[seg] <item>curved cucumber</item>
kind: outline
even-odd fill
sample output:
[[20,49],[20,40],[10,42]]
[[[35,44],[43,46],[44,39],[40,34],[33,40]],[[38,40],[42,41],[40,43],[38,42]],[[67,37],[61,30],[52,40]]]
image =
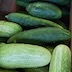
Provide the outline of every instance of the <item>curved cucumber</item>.
[[19,42],[30,43],[34,43],[32,44],[36,43],[34,44],[40,44],[52,42],[60,41],[67,40],[71,38],[71,34],[68,30],[64,29],[57,28],[53,27],[45,27],[41,28],[38,28],[25,31],[19,33],[13,36],[7,41],[8,43],[15,42]]
[[52,57],[50,65],[49,72],[71,72],[71,52],[68,46],[61,44],[57,46],[54,50],[52,54]]
[[35,45],[25,44],[6,44],[0,48],[0,67],[7,68],[27,68],[40,67],[44,66],[48,64],[49,64],[49,63],[51,59],[51,54],[48,50],[43,47]]
[[26,8],[26,9],[28,12],[30,14],[36,17],[44,18],[49,19],[58,19],[62,17],[62,12],[59,7],[58,7],[55,5],[51,3],[41,2],[36,2],[29,4]]
[[45,66],[45,67],[33,68],[27,68],[23,70],[26,72],[48,72],[48,66]]
[[10,37],[15,34],[22,31],[22,30],[21,26],[15,23],[4,21],[0,21],[0,37]]
[[50,26],[54,27],[63,28],[62,26],[58,25],[58,24],[48,20],[38,18],[28,15],[20,13],[11,13],[5,16],[8,20],[19,23],[20,25],[27,26]]
[[69,4],[71,0],[58,0],[60,1],[56,0],[40,0],[43,1],[47,1],[55,3],[59,5],[65,5]]

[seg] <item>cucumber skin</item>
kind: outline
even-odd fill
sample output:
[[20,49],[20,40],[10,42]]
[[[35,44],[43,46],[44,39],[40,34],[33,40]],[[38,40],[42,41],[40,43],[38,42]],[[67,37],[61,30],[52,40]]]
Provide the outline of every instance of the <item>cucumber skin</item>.
[[15,0],[18,1],[27,2],[31,2],[36,1],[38,0]]
[[54,50],[52,56],[52,58],[50,63],[49,72],[71,72],[71,52],[68,46],[61,44],[57,46]]
[[56,0],[40,0],[43,1],[47,1],[55,3],[59,5],[65,5],[69,4],[71,0],[58,0],[60,1]]
[[0,21],[0,37],[10,37],[14,35],[14,34],[18,34],[17,33],[22,31],[22,30],[21,26],[15,23],[10,22],[6,21],[2,21],[4,20]]
[[40,67],[44,66],[48,64],[49,64],[49,63],[51,59],[51,54],[48,50],[43,47],[35,45],[25,44],[6,44],[0,48],[0,67],[4,68],[8,68],[12,69],[17,68],[27,68]]
[[57,28],[53,27],[45,27],[41,28],[38,28],[25,31],[19,33],[13,36],[7,41],[8,43],[17,42],[22,42],[26,43],[39,44],[48,43],[60,41],[67,40],[71,38],[71,34],[68,30],[64,29]]
[[26,8],[26,9],[28,12],[30,14],[36,17],[44,18],[49,19],[58,19],[62,17],[62,12],[59,7],[58,7],[55,5],[51,3],[41,2],[36,2],[29,4]]
[[63,28],[63,27],[54,22],[53,22],[49,20],[41,19],[42,18],[33,17],[33,16],[20,13],[11,13],[5,16],[8,20],[9,20],[13,22],[15,22],[23,26],[28,26],[26,27],[31,26],[35,27],[38,26],[50,26],[54,27]]

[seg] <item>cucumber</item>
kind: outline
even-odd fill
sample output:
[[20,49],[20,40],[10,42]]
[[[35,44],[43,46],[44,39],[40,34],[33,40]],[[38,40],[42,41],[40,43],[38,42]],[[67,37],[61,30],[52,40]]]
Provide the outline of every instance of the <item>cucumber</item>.
[[4,21],[0,21],[0,37],[10,37],[15,34],[22,31],[22,30],[21,26],[15,23]]
[[51,3],[43,2],[36,2],[29,4],[26,8],[26,9],[28,12],[30,14],[36,17],[50,19],[60,19],[62,16],[62,12],[59,7],[58,7],[55,5]]
[[52,58],[50,63],[49,72],[71,72],[71,52],[68,46],[61,44],[57,46],[54,50],[52,54]]
[[45,67],[33,68],[28,68],[24,69],[24,72],[48,72],[48,66],[45,66]]
[[39,18],[38,18],[28,15],[20,13],[11,13],[5,16],[8,20],[9,20],[13,22],[16,22],[23,26],[28,26],[26,27],[30,26],[34,26],[32,27],[39,26],[50,26],[54,27],[63,28],[62,26],[58,25],[58,24],[51,21]]
[[68,30],[64,29],[57,28],[53,27],[41,27],[43,28],[38,28],[25,31],[19,33],[13,36],[7,41],[8,43],[15,42],[21,42],[28,43],[39,44],[48,43],[60,41],[67,40],[71,38],[71,34]]
[[16,68],[27,68],[40,67],[44,66],[50,63],[51,58],[51,54],[48,50],[43,47],[35,45],[25,44],[21,44],[17,43],[19,44],[6,44],[0,48],[0,67],[5,68],[13,69]]
[[54,3],[60,5],[65,5],[69,4],[71,0],[58,0],[60,1],[56,0],[39,0],[42,1],[46,1]]
[[0,72],[17,72],[19,71],[12,70],[4,69],[0,69]]

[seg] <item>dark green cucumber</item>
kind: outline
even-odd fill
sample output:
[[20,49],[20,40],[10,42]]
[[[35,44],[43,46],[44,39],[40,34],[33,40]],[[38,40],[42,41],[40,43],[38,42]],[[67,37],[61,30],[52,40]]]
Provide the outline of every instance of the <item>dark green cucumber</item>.
[[20,13],[11,13],[5,16],[8,20],[9,20],[13,22],[16,22],[20,24],[20,25],[27,26],[27,27],[30,26],[51,26],[61,28],[63,27],[61,26],[56,23],[49,20],[42,19],[38,18],[28,15]]
[[48,66],[45,66],[45,67],[33,68],[28,68],[24,69],[24,72],[48,72]]
[[7,42],[9,43],[14,42],[18,42],[31,43],[39,44],[53,42],[60,41],[67,40],[71,38],[71,34],[68,30],[64,29],[57,28],[53,27],[45,27],[41,28],[33,29],[21,32],[11,37]]
[[65,5],[69,4],[71,0],[39,0],[42,1],[46,1],[55,3],[59,5]]
[[0,67],[9,69],[22,68],[30,68],[37,67],[35,68],[45,66],[49,64],[51,59],[51,53],[49,52],[50,51],[45,48],[41,46],[34,45],[17,43],[18,44],[6,44],[0,48]]
[[61,44],[57,46],[54,50],[52,54],[52,58],[50,63],[49,72],[71,72],[71,52],[68,46]]
[[22,30],[21,26],[15,23],[4,21],[0,21],[0,37],[10,37],[15,34],[22,31]]
[[28,12],[30,14],[36,17],[50,19],[58,19],[62,17],[62,12],[59,7],[58,7],[55,5],[51,3],[43,2],[36,2],[29,4],[26,8],[26,9]]

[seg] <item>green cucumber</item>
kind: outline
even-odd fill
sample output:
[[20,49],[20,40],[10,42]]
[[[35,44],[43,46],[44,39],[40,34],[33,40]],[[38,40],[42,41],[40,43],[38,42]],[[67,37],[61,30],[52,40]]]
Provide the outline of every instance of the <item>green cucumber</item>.
[[36,17],[50,19],[58,19],[62,17],[62,12],[59,7],[58,7],[55,5],[51,3],[43,2],[36,2],[29,4],[26,8],[26,9],[28,12],[30,14]]
[[48,43],[60,41],[67,40],[71,38],[71,34],[68,30],[54,27],[41,27],[43,28],[38,28],[25,31],[19,33],[13,36],[7,41],[8,43],[15,42],[21,42],[28,43],[39,44]]
[[65,5],[69,4],[71,0],[40,0],[42,1],[46,1],[54,3],[60,5]]
[[6,44],[0,48],[0,67],[4,68],[8,68],[12,69],[17,68],[27,68],[40,67],[44,66],[50,63],[51,58],[51,54],[48,50],[43,47],[35,45],[25,44]]
[[48,72],[48,66],[45,66],[45,67],[33,68],[28,68],[24,69],[24,72]]
[[4,21],[0,21],[0,37],[10,37],[15,34],[22,31],[22,30],[21,26],[15,23]]
[[11,13],[5,16],[8,20],[19,23],[21,25],[29,27],[27,26],[34,26],[32,27],[37,26],[51,26],[60,28],[64,28],[62,26],[58,25],[58,24],[51,21],[39,18],[38,18],[28,15],[20,13]]
[[57,46],[54,50],[52,54],[52,58],[50,63],[49,72],[71,72],[71,52],[68,46],[61,44]]
[[0,72],[17,72],[19,71],[12,70],[4,69],[0,69]]

